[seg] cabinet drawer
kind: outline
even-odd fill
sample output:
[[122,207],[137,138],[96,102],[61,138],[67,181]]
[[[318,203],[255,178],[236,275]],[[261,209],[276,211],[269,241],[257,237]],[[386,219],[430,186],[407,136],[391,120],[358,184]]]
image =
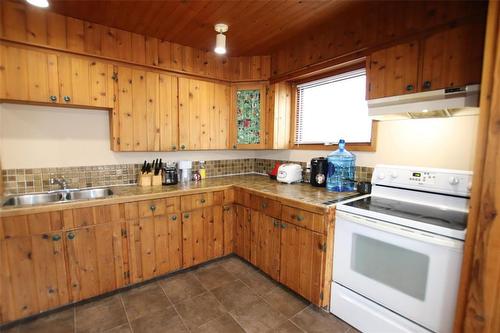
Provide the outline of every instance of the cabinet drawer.
[[283,206],[281,216],[282,220],[307,229],[317,232],[324,233],[325,229],[324,222],[324,215],[314,213],[300,209],[295,208],[288,206]]
[[178,212],[180,207],[180,201],[179,197],[174,197],[170,198],[162,199],[143,201],[139,202],[139,217],[143,217],[158,216],[163,215],[167,213],[171,213]]
[[206,192],[208,193],[203,193],[184,196],[181,197],[181,211],[189,211],[195,209],[212,206],[214,203],[214,192]]
[[252,209],[260,211],[266,215],[279,219],[281,218],[281,212],[282,206],[280,202],[276,200],[271,199],[262,197],[257,195],[251,195],[250,200],[250,206]]
[[236,189],[235,192],[235,203],[247,207],[251,207],[251,197],[250,193],[242,189]]

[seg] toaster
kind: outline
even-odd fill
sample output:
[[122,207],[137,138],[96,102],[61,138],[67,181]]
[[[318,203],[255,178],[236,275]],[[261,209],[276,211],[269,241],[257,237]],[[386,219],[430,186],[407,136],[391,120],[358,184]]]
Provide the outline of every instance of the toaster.
[[302,180],[302,167],[298,164],[290,163],[286,163],[288,164],[283,164],[279,167],[277,175],[277,180],[280,182],[288,183],[288,184],[296,182],[301,182]]

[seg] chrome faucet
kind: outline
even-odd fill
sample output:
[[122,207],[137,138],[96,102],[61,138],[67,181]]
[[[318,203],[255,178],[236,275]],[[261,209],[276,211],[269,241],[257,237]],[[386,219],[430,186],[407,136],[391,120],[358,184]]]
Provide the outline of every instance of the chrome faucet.
[[59,185],[62,190],[67,190],[68,186],[68,184],[66,180],[65,180],[63,176],[61,177],[55,178],[50,178],[49,182],[50,182],[51,186],[52,185],[56,184]]

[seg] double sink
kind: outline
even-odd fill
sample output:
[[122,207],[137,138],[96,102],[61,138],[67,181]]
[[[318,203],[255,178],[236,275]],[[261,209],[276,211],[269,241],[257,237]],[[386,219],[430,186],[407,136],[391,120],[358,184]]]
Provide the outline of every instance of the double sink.
[[1,202],[1,207],[19,207],[33,205],[39,205],[51,203],[70,202],[80,200],[102,199],[113,195],[113,191],[109,188],[92,188],[88,189],[75,189],[55,191],[10,196]]

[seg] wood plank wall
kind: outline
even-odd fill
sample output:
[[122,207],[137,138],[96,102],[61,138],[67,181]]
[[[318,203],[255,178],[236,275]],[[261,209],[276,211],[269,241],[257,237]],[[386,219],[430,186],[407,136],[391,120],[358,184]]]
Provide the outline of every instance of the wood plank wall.
[[487,6],[487,1],[411,1],[373,2],[355,2],[338,14],[334,20],[319,26],[311,32],[297,36],[279,46],[272,55],[271,81],[276,82],[290,79],[302,74],[365,56],[373,50],[380,49],[423,34],[471,21],[478,20],[485,22]]
[[9,0],[2,0],[0,6],[0,39],[19,42],[82,54],[90,55],[142,65],[151,66],[179,73],[189,74],[205,78],[232,81],[252,81],[267,80],[270,75],[270,56],[229,57],[216,55],[215,53],[197,49],[158,39],[73,18],[60,15],[15,1]]

